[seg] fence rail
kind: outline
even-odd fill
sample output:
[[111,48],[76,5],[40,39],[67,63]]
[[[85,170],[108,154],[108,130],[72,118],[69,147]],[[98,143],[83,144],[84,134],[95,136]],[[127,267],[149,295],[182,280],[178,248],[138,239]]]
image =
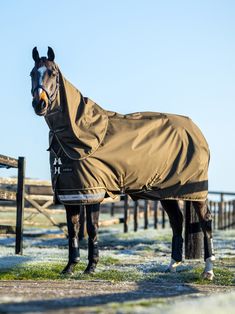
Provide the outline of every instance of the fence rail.
[[2,155],[0,155],[0,168],[18,168],[18,165],[19,159],[16,159],[8,156]]

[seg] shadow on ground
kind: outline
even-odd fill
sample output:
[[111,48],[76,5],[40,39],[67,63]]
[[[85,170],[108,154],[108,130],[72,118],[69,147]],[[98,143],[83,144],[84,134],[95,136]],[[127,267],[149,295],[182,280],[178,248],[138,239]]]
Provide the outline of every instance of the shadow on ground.
[[[55,283],[55,289],[59,295],[63,288],[64,297],[57,297],[55,296],[45,299],[43,291],[46,291],[46,282],[41,283],[37,283],[38,288],[30,287],[30,283],[27,283],[28,288],[31,289],[31,299],[34,300],[26,301],[5,303],[0,305],[0,313],[25,313],[40,312],[41,313],[53,310],[64,310],[68,309],[79,310],[80,307],[91,307],[103,305],[104,306],[109,304],[118,302],[119,303],[144,300],[145,302],[150,299],[156,298],[160,299],[168,297],[168,298],[185,295],[189,295],[197,293],[197,289],[188,285],[182,284],[167,283],[165,284],[152,281],[142,281],[136,284],[135,290],[132,284],[123,287],[119,286],[119,290],[121,289],[126,291],[114,292],[107,292],[112,290],[114,284],[108,283],[96,282],[99,286],[98,293],[90,289],[93,281],[81,282],[71,282],[69,286],[64,287],[61,282],[58,288],[58,283],[48,282],[48,285],[52,291]],[[66,297],[66,290],[70,296],[74,292],[74,296]],[[79,295],[82,291],[86,293],[90,295]],[[100,291],[103,284],[103,290],[101,293]],[[19,288],[21,288],[22,282]],[[86,284],[88,289],[86,290]]]

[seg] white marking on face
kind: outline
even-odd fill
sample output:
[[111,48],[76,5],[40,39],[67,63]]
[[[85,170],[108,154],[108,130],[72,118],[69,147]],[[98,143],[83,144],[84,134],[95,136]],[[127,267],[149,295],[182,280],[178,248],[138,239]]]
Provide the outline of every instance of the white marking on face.
[[[47,69],[46,66],[43,66],[37,69],[37,70],[39,73],[39,85],[42,85],[44,73],[45,73]],[[41,94],[42,90],[40,87],[38,90],[39,95]]]

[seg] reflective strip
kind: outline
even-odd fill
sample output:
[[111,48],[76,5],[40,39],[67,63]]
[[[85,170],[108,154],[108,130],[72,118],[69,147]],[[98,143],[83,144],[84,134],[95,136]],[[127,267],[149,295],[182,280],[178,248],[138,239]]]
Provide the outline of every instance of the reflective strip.
[[82,200],[86,200],[93,199],[91,200],[97,199],[104,198],[105,194],[106,193],[100,193],[98,194],[74,194],[62,195],[58,195],[58,197],[61,201],[65,201]]

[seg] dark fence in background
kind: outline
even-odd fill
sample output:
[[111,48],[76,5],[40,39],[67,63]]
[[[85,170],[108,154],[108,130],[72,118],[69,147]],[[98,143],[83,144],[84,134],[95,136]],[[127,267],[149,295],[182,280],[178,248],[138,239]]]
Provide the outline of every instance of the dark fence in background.
[[[235,193],[229,192],[224,192],[210,191],[209,194],[209,198],[208,205],[212,213],[213,217],[213,228],[216,229],[223,230],[234,229],[235,227]],[[210,200],[210,196],[214,195],[212,196],[216,195],[219,196],[220,201],[214,201]],[[225,200],[226,198],[230,198],[230,200]]]
[[[124,225],[124,232],[128,232],[130,228],[130,224],[132,220],[133,226],[131,230],[137,231],[140,226],[147,230],[150,226],[156,228],[164,228],[169,225],[168,217],[162,207],[160,201],[150,201],[148,200],[132,201],[126,195],[122,197],[123,205],[120,205],[120,203],[110,203],[110,213],[113,218],[117,210],[124,210],[123,219],[120,220]],[[213,229],[225,230],[235,228],[235,200],[231,200],[225,201],[225,196],[234,196],[235,198],[235,193],[225,192],[209,192],[209,196],[212,195],[217,195],[220,197],[220,201],[208,201],[208,205],[212,213],[213,217]],[[180,206],[185,215],[185,202],[180,201]],[[142,222],[142,226],[140,224],[140,218]]]
[[[164,228],[168,224],[169,227],[169,220],[162,207],[160,201],[151,201],[147,200],[141,201],[131,201],[126,194],[123,198],[124,206],[123,204],[124,210],[123,220],[124,228],[124,232],[128,232],[129,224],[132,219],[133,225],[133,229],[131,230],[137,231],[141,221],[142,228],[146,229],[150,226],[155,229],[160,228]],[[198,218],[191,202],[187,201],[184,202],[180,201],[179,204],[184,215],[184,239],[185,259],[198,259],[202,257],[203,239],[203,235]],[[213,194],[220,194],[220,201],[209,201],[208,204],[213,216],[213,225],[215,229],[225,230],[235,228],[235,200],[224,201],[224,195],[228,193],[220,193],[213,192]],[[114,202],[110,208],[111,215],[114,216],[116,203],[115,205]],[[231,196],[235,194],[231,193],[227,194]]]
[[[35,227],[42,227],[41,223],[36,221],[37,216],[43,215],[47,224],[42,223],[46,228],[56,227],[67,234],[66,221],[58,222],[56,216],[60,213],[64,214],[63,207],[54,206],[51,186],[50,181],[24,180],[25,161],[23,157],[16,159],[0,155],[0,167],[9,168],[18,168],[18,179],[11,178],[9,179],[0,178],[0,211],[4,217],[4,213],[16,212],[16,227],[14,232],[16,235],[16,254],[22,254],[23,225]],[[146,229],[151,228],[157,229],[169,227],[169,221],[167,215],[161,206],[160,201],[152,201],[146,200],[132,201],[126,194],[114,200],[110,199],[105,200],[101,205],[101,212],[111,214],[110,218],[100,221],[100,226],[110,226],[114,224],[123,224],[123,231],[127,232],[132,230],[136,231],[140,228]],[[213,225],[214,229],[226,230],[235,228],[235,198],[235,193],[225,192],[209,192],[209,198],[208,205],[213,215]],[[201,245],[192,245],[200,240],[200,231],[195,233],[195,224],[199,223],[190,203],[181,201],[179,203],[185,218],[185,245],[188,258],[198,258]],[[9,223],[5,220],[1,221],[0,228],[9,227]],[[86,219],[82,205],[81,210],[81,223]],[[85,233],[85,225],[81,228],[80,237],[83,237]],[[217,201],[211,200],[217,195]],[[26,215],[23,216],[24,210],[24,206]],[[13,201],[9,206],[9,200]],[[14,221],[10,224],[14,225]]]

